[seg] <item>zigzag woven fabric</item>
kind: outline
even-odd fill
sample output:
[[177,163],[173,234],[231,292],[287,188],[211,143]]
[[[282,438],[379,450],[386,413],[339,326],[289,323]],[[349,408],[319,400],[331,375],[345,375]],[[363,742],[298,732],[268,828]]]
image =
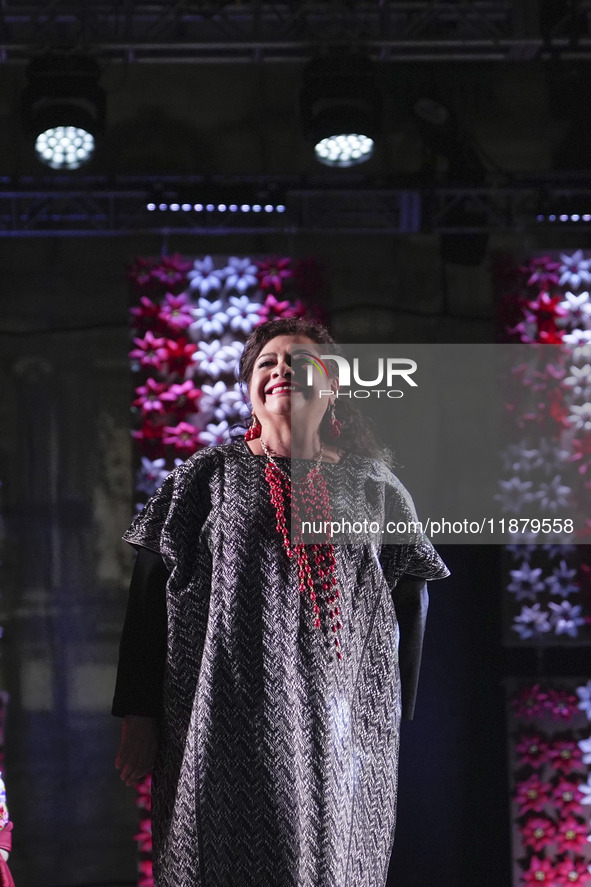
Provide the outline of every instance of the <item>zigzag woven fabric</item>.
[[[337,660],[327,627],[314,628],[311,602],[299,592],[296,560],[287,558],[264,476],[265,459],[252,455],[243,440],[225,446],[200,451],[171,474],[124,535],[128,542],[160,552],[170,572],[167,589],[168,643],[162,740],[153,778],[154,871],[157,887],[384,887],[395,828],[400,712],[398,629],[391,591],[404,571],[429,579],[447,575],[447,570],[427,539],[390,547],[381,560],[379,543],[335,545],[336,575],[341,596],[341,661]],[[381,520],[392,510],[413,512],[407,492],[381,463],[350,454],[338,463],[321,466],[334,497],[348,503],[352,515],[362,507]]]

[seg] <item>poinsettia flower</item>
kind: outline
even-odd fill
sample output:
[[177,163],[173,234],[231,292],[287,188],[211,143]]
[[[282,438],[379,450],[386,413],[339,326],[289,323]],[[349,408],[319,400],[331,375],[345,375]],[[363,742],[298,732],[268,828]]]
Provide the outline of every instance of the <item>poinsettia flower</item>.
[[545,578],[545,582],[550,593],[565,598],[579,590],[579,586],[577,582],[573,582],[577,572],[575,568],[569,568],[563,559],[558,567],[553,570],[552,574]]
[[268,320],[286,317],[291,308],[291,304],[289,300],[280,301],[271,293],[267,295],[263,304],[259,306],[259,312],[261,320]]
[[588,402],[581,405],[571,405],[566,421],[577,431],[590,432],[591,430],[591,402]]
[[164,297],[159,317],[164,322],[174,331],[179,332],[187,328],[191,325],[193,320],[192,311],[192,305],[185,293],[176,296],[168,292]]
[[150,818],[145,818],[140,821],[140,829],[138,833],[133,836],[138,845],[138,853],[152,853],[152,823]]
[[[567,310],[561,307],[561,295],[553,296],[545,291],[541,291],[536,298],[528,301],[527,306],[528,313],[535,316],[539,330],[541,325],[548,321],[554,323],[556,319],[567,315]],[[541,326],[542,329],[547,327]]]
[[572,637],[577,637],[579,628],[585,624],[585,619],[581,617],[582,607],[580,606],[571,605],[568,601],[564,601],[559,604],[551,601],[548,605],[552,612],[550,616],[550,621],[557,635],[567,634]]
[[227,421],[224,420],[217,424],[210,423],[206,425],[205,429],[201,431],[200,438],[201,442],[207,446],[218,446],[228,442],[230,440],[229,431],[229,426]]
[[591,680],[587,684],[577,687],[575,691],[579,700],[578,704],[578,708],[586,714],[589,720],[591,720]]
[[174,426],[164,426],[163,439],[164,444],[172,446],[177,450],[191,454],[198,449],[200,442],[200,434],[199,429],[187,422],[180,422]]
[[139,407],[143,415],[156,414],[163,414],[165,411],[165,406],[162,401],[161,395],[166,391],[166,384],[151,377],[149,377],[144,384],[135,389],[135,393],[139,396],[133,402],[133,406]]
[[168,353],[167,366],[170,373],[179,375],[183,378],[188,368],[192,363],[193,356],[196,350],[196,345],[188,342],[186,338],[183,337],[176,340],[168,339],[166,345]]
[[542,568],[532,568],[528,562],[524,561],[519,569],[515,570],[509,570],[512,580],[506,589],[514,594],[518,601],[526,599],[535,600],[537,594],[544,590],[545,586],[542,577]]
[[193,412],[197,410],[199,401],[202,395],[201,391],[193,385],[192,380],[186,380],[185,382],[172,384],[162,395],[161,399],[167,411],[173,412],[178,416],[184,416],[189,412]]
[[262,261],[256,263],[257,267],[257,276],[261,288],[265,293],[272,292],[277,295],[281,295],[285,282],[293,276],[290,258],[275,258]]
[[564,299],[559,306],[564,309],[566,314],[561,321],[575,327],[587,328],[591,319],[591,299],[588,291],[584,291],[579,294],[575,294],[571,292],[566,292]]
[[539,550],[539,546],[532,544],[513,544],[505,547],[505,550],[511,553],[514,559],[529,563],[532,556],[534,554]]
[[524,266],[518,269],[528,275],[527,284],[529,286],[537,285],[542,289],[546,289],[550,286],[558,284],[559,278],[560,262],[555,261],[549,255],[538,257],[534,257]]
[[147,453],[153,458],[160,458],[163,452],[163,427],[158,425],[153,425],[149,422],[145,422],[140,429],[136,429],[131,432],[132,436],[137,443],[141,451]]
[[551,795],[551,799],[555,806],[559,809],[561,816],[570,813],[575,813],[580,812],[582,802],[584,795],[580,788],[580,784],[571,782],[562,778],[552,790]]
[[526,779],[521,781],[516,784],[514,794],[515,800],[520,812],[520,816],[528,812],[542,812],[546,806],[550,801],[552,793],[552,785],[547,782],[543,782],[538,775],[534,773]]
[[524,440],[518,443],[509,445],[501,455],[505,470],[513,471],[517,475],[521,475],[526,474],[542,464],[540,454],[537,448],[528,447]]
[[495,498],[500,502],[502,511],[517,515],[520,513],[524,505],[532,501],[532,481],[524,481],[516,476],[507,481],[498,481],[502,492],[495,494]]
[[539,887],[540,884],[546,887],[556,887],[557,883],[556,880],[554,867],[551,861],[545,858],[540,858],[534,855],[529,862],[528,868],[522,873],[523,885],[535,885],[535,887]]
[[164,458],[150,459],[146,457],[141,457],[141,465],[136,474],[136,489],[150,496],[161,486],[164,480],[168,476],[168,472]]
[[242,294],[246,293],[249,288],[256,286],[258,280],[257,275],[257,266],[248,258],[229,257],[228,262],[228,266],[224,269],[225,285],[227,290],[235,290]]
[[568,462],[578,462],[577,470],[579,474],[586,475],[587,473],[591,474],[591,436],[586,435],[582,438],[576,438],[571,441],[571,451]]
[[230,304],[226,312],[229,320],[230,328],[234,331],[249,335],[256,326],[260,324],[259,303],[251,302],[247,296],[242,296],[238,297],[230,296],[229,299]]
[[163,367],[168,357],[168,352],[165,338],[155,338],[152,332],[148,329],[143,338],[134,338],[133,340],[137,347],[129,353],[130,358],[138,360],[143,367],[152,367],[160,371]]
[[528,765],[534,768],[538,768],[544,765],[548,760],[548,743],[543,737],[536,733],[526,733],[520,737],[516,744],[515,748],[520,766]]
[[191,327],[192,332],[198,337],[208,337],[211,335],[221,336],[226,328],[228,323],[228,317],[226,313],[223,309],[223,304],[221,299],[212,302],[205,298],[199,298],[197,305],[192,312],[194,319]]
[[573,553],[575,549],[575,546],[571,544],[548,544],[542,546],[542,550],[546,553],[549,559],[554,559],[559,557],[563,559],[567,557]]
[[130,314],[134,320],[136,325],[146,327],[157,323],[160,310],[160,305],[156,302],[146,296],[140,297],[140,304],[129,309]]
[[527,847],[533,849],[536,853],[541,852],[549,845],[553,844],[556,833],[556,824],[549,817],[537,815],[527,819],[519,828],[523,844]]
[[136,784],[136,807],[149,811],[151,810],[151,785],[152,783],[151,774],[148,774]]
[[211,256],[207,256],[202,260],[195,260],[193,270],[189,271],[187,275],[190,281],[190,288],[198,290],[203,296],[207,296],[209,292],[221,290],[224,273],[222,269],[215,269],[214,263]]
[[544,708],[554,719],[568,721],[576,714],[577,706],[577,698],[570,690],[566,689],[550,688],[547,692],[547,697],[544,703]]
[[563,484],[561,476],[557,475],[551,480],[546,482],[541,482],[533,497],[539,504],[540,508],[545,512],[555,513],[563,508],[568,507],[570,500],[571,488]]
[[153,863],[151,859],[147,860],[140,860],[138,863],[138,871],[139,875],[138,880],[138,887],[154,887],[153,870]]
[[587,861],[581,857],[570,858],[568,857],[556,863],[556,875],[557,879],[556,884],[562,887],[570,887],[573,885],[580,887],[588,887],[591,881],[591,877],[587,865]]
[[510,702],[514,708],[516,716],[529,719],[539,717],[544,714],[545,709],[545,705],[548,700],[548,692],[542,689],[538,683],[532,686],[524,686],[519,689]]
[[178,286],[186,281],[187,273],[192,267],[192,262],[185,260],[178,253],[171,256],[167,256],[163,257],[160,263],[152,268],[152,277],[164,284],[172,288]]
[[581,367],[573,366],[570,367],[570,375],[564,379],[564,385],[571,388],[574,397],[579,397],[588,398],[591,394],[591,364],[586,364]]
[[151,283],[152,279],[151,271],[152,265],[152,260],[138,257],[134,265],[128,270],[127,275],[128,279],[132,281],[139,289]]
[[559,286],[567,286],[572,290],[576,290],[580,288],[581,284],[591,284],[591,274],[590,270],[591,261],[583,258],[583,251],[579,249],[571,255],[561,254],[560,258],[561,262],[559,282]]
[[578,742],[578,746],[581,751],[582,755],[582,760],[583,764],[591,764],[591,737],[587,738]]
[[201,386],[202,396],[200,403],[201,413],[210,418],[215,415],[216,411],[220,404],[223,396],[228,389],[228,385],[224,382],[220,380],[211,385],[206,383]]
[[566,739],[562,740],[557,740],[550,744],[548,749],[548,753],[554,769],[566,775],[570,774],[574,771],[581,770],[582,766],[582,752],[575,741],[571,739]]
[[547,345],[558,345],[563,343],[564,339],[564,334],[562,330],[557,329],[550,327],[549,328],[539,327],[537,335],[537,342]]
[[229,417],[235,417],[243,421],[247,420],[250,415],[250,409],[244,398],[242,390],[239,384],[235,383],[234,387],[228,389],[223,393],[218,407],[214,412],[215,417],[219,422],[224,419],[229,420]]
[[562,339],[563,343],[574,347],[573,358],[574,362],[578,362],[577,357],[577,348],[586,349],[580,353],[587,355],[586,347],[591,343],[591,330],[576,329],[568,333],[565,333]]
[[228,354],[227,347],[221,345],[220,341],[216,339],[209,343],[205,342],[200,342],[193,356],[193,360],[197,371],[212,378],[217,379],[221,375],[231,372],[234,367],[235,363],[232,358],[232,355]]
[[581,800],[581,804],[586,805],[591,805],[591,774],[589,774],[587,781],[579,784],[578,788],[582,796]]
[[548,612],[540,610],[541,604],[537,603],[530,607],[524,605],[519,615],[514,617],[512,629],[517,632],[522,639],[528,639],[539,636],[551,630],[551,626],[548,620]]

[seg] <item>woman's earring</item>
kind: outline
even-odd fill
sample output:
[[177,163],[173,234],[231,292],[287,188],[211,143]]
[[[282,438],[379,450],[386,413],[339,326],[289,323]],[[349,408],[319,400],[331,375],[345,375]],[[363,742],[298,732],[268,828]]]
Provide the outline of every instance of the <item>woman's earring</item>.
[[253,414],[251,424],[247,430],[245,434],[245,440],[248,441],[258,438],[260,438],[262,429],[260,424],[255,414]]
[[342,424],[336,417],[334,404],[331,404],[329,408],[329,433],[332,439],[337,439],[341,434]]

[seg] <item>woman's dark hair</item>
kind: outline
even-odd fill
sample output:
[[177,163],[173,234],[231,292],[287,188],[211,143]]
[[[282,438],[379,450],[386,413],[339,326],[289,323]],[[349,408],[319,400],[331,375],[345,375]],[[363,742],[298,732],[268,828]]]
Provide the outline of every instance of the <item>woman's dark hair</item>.
[[[268,321],[255,328],[245,344],[238,370],[238,381],[243,388],[249,387],[257,358],[265,344],[275,337],[284,335],[305,336],[316,343],[329,345],[331,353],[342,354],[342,351],[324,326],[315,321],[296,317]],[[370,421],[360,413],[356,406],[348,400],[337,398],[335,402],[335,415],[342,424],[341,433],[337,441],[330,437],[328,411],[324,416],[320,428],[320,438],[327,444],[335,444],[341,450],[390,461],[390,454],[378,441],[371,427]]]

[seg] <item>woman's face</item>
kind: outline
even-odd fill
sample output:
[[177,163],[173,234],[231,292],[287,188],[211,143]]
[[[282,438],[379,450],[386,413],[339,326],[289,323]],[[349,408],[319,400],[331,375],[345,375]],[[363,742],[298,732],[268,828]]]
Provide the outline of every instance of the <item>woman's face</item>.
[[[281,417],[293,417],[294,421],[308,422],[311,431],[317,430],[330,403],[334,401],[334,396],[320,395],[320,391],[336,390],[336,380],[321,378],[319,371],[314,369],[309,373],[309,364],[303,359],[306,353],[313,356],[318,355],[319,344],[304,335],[280,335],[267,342],[262,348],[255,361],[249,388],[249,394],[253,409],[263,428]],[[309,374],[313,384],[307,383]]]

